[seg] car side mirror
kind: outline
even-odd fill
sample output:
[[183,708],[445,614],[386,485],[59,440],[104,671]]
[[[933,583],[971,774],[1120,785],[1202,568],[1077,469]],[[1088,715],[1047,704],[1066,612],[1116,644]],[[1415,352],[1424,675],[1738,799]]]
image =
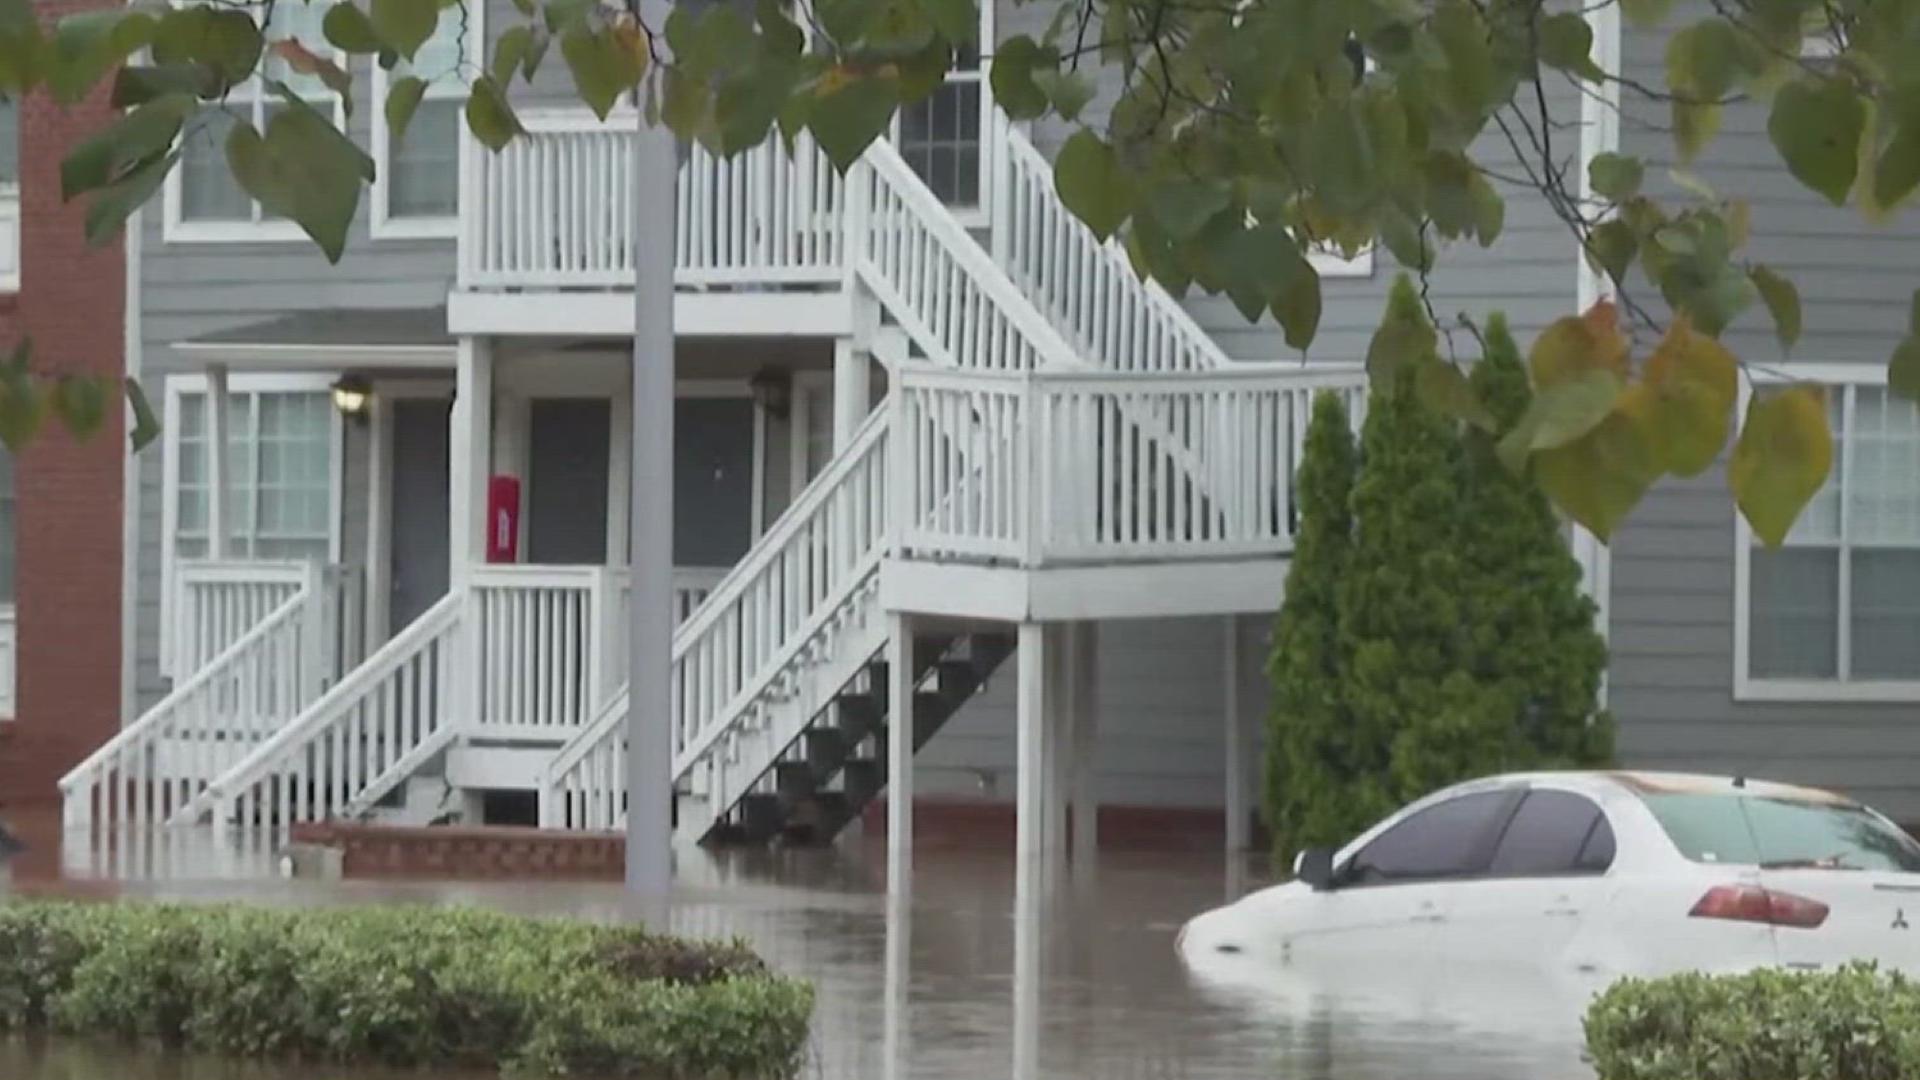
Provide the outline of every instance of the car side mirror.
[[1294,876],[1315,891],[1328,891],[1334,887],[1334,849],[1325,847],[1303,849],[1296,857],[1294,865]]

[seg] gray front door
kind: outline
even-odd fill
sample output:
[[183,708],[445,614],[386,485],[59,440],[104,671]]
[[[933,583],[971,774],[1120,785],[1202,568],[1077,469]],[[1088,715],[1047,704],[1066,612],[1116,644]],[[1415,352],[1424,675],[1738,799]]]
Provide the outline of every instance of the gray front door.
[[730,567],[746,553],[752,542],[754,426],[752,401],[745,398],[684,398],[677,400],[675,418],[674,565],[686,567]]
[[530,403],[530,455],[527,504],[527,562],[549,565],[603,565],[607,563],[607,526],[611,433],[611,405],[603,399],[536,399]]
[[393,399],[392,477],[390,518],[392,531],[389,632],[398,632],[444,596],[449,588],[450,514],[449,399],[399,399]]

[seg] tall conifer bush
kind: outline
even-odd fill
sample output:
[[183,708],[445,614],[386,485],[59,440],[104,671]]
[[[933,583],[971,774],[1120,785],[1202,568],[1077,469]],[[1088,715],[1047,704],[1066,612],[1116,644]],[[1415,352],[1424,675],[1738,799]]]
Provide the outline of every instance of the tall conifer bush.
[[1315,400],[1296,486],[1300,515],[1283,604],[1276,618],[1269,673],[1274,689],[1266,756],[1266,808],[1277,854],[1284,859],[1300,848],[1338,842],[1348,828],[1350,815],[1341,810],[1356,776],[1350,714],[1342,707],[1337,592],[1347,564],[1351,542],[1350,502],[1357,457],[1348,411],[1338,394],[1323,391]]
[[[1530,477],[1509,472],[1496,452],[1497,436],[1461,424],[1423,399],[1413,363],[1376,382],[1356,461],[1344,409],[1326,398],[1317,402],[1297,485],[1302,514],[1269,669],[1275,692],[1267,759],[1266,807],[1281,865],[1302,847],[1343,843],[1406,801],[1460,780],[1505,770],[1600,765],[1612,758],[1612,723],[1596,702],[1606,655],[1559,520]],[[1486,354],[1469,379],[1499,432],[1511,428],[1530,403],[1527,374],[1503,318],[1490,320]],[[1396,342],[1412,352],[1432,347],[1417,327]]]

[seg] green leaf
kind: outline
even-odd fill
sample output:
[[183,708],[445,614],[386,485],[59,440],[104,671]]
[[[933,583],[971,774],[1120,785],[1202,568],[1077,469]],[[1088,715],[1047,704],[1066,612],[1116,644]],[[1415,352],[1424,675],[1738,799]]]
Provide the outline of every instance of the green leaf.
[[465,111],[469,127],[476,138],[491,151],[497,152],[502,149],[516,136],[525,133],[507,98],[503,88],[489,76],[480,76],[472,85]]
[[1674,0],[1620,0],[1621,7],[1628,20],[1637,26],[1644,27],[1654,26],[1661,22],[1671,10]]
[[1293,256],[1287,262],[1280,287],[1271,302],[1274,315],[1282,327],[1285,340],[1290,347],[1304,351],[1314,342],[1322,315],[1322,290],[1319,275],[1310,262],[1300,254],[1296,248],[1288,247]]
[[264,138],[249,125],[241,122],[230,131],[226,147],[229,167],[237,182],[267,210],[296,222],[332,263],[340,260],[363,186],[373,178],[373,161],[324,116],[282,84],[269,82],[269,86],[287,105],[273,115]]
[[765,139],[769,129],[776,121],[780,110],[792,97],[802,78],[799,62],[790,58],[768,57],[724,82],[715,97],[714,118],[719,131],[722,152],[730,154],[758,145]]
[[1349,101],[1328,101],[1317,113],[1307,133],[1307,167],[1313,179],[1316,193],[1329,207],[1344,213],[1360,213],[1373,204],[1380,180],[1365,115]]
[[392,82],[384,107],[386,121],[392,138],[396,140],[403,138],[427,88],[425,80],[411,75]]
[[919,0],[921,9],[944,40],[953,45],[969,44],[977,39],[980,21],[978,8],[974,0]]
[[218,96],[222,85],[211,69],[199,63],[179,63],[160,66],[128,65],[117,70],[109,104],[118,109],[131,109],[167,95],[179,94],[194,98]]
[[1593,38],[1592,29],[1583,16],[1575,12],[1562,12],[1545,17],[1538,25],[1539,53],[1541,61],[1554,68],[1572,73],[1597,83],[1603,81],[1605,76],[1591,58]]
[[1618,373],[1602,368],[1592,368],[1566,379],[1543,387],[1536,393],[1522,417],[1500,442],[1498,450],[1503,461],[1516,472],[1521,470],[1527,458],[1535,452],[1566,446],[1593,431],[1614,409],[1626,387]]
[[989,72],[989,82],[996,100],[1012,119],[1032,119],[1044,115],[1049,105],[1049,98],[1035,80],[1035,71],[1055,68],[1058,64],[1057,50],[1040,46],[1030,37],[1020,35],[1001,42],[994,51]]
[[1912,193],[1916,186],[1920,186],[1920,133],[1903,127],[1879,154],[1875,164],[1873,193],[1875,201],[1883,207],[1890,207],[1899,203]]
[[1057,156],[1054,169],[1056,190],[1065,205],[1102,240],[1112,236],[1132,212],[1136,196],[1131,175],[1121,167],[1114,149],[1091,131],[1082,129],[1070,137]]
[[1833,446],[1824,391],[1813,386],[1799,385],[1768,393],[1755,393],[1729,466],[1729,480],[1738,505],[1756,534],[1769,546],[1777,546],[1784,540],[1802,509],[1824,484],[1831,470]]
[[85,140],[71,151],[61,164],[61,191],[63,200],[113,184],[141,163],[154,159],[172,146],[185,121],[198,107],[197,99],[185,93],[173,93],[153,100],[129,112],[109,127]]
[[1623,202],[1639,193],[1644,177],[1644,166],[1639,158],[1609,151],[1595,155],[1589,164],[1589,179],[1592,190],[1602,197],[1614,202]]
[[1749,277],[1765,304],[1775,324],[1777,338],[1784,349],[1790,349],[1797,342],[1802,330],[1801,302],[1796,287],[1791,281],[1764,264],[1757,264],[1750,269]]
[[1861,136],[1866,120],[1866,108],[1850,85],[1838,78],[1801,79],[1784,86],[1775,97],[1768,123],[1768,134],[1793,176],[1837,206],[1844,204],[1857,174]]
[[161,426],[154,410],[139,382],[131,377],[123,381],[124,393],[134,417],[134,422],[129,432],[130,451],[137,453],[155,441],[161,433]]
[[1500,103],[1496,99],[1495,60],[1486,22],[1468,0],[1439,0],[1431,20],[1432,34],[1447,62],[1442,73],[1442,84],[1456,113],[1464,118],[1478,118]]
[[1558,383],[1570,381],[1592,370],[1610,371],[1619,381],[1627,378],[1629,344],[1618,328],[1618,311],[1611,301],[1604,299],[1594,304],[1585,314],[1562,316],[1543,330],[1529,351],[1528,366],[1535,388],[1544,390]]
[[259,64],[264,46],[264,39],[259,27],[245,10],[201,5],[170,10],[160,20],[153,34],[152,51],[154,61],[159,64],[200,63],[214,70],[226,86],[237,85],[251,77]]
[[1146,206],[1169,238],[1178,241],[1190,240],[1212,219],[1231,205],[1231,193],[1223,181],[1175,180],[1155,188],[1148,196]]
[[1893,396],[1920,403],[1920,336],[1910,335],[1901,341],[1890,358],[1887,375],[1887,385]]
[[1719,131],[1724,111],[1720,105],[1698,105],[1676,100],[1671,107],[1672,128],[1676,149],[1680,162],[1692,162]]
[[536,6],[534,0],[512,0],[515,9],[524,17],[531,19],[536,13]]
[[1094,98],[1096,90],[1093,80],[1080,72],[1063,69],[1041,69],[1032,74],[1034,82],[1047,97],[1055,113],[1065,120],[1077,120],[1083,110]]
[[495,81],[503,87],[509,84],[520,70],[525,58],[533,43],[533,29],[526,24],[508,28],[495,41],[492,61],[488,69]]
[[590,12],[599,6],[599,0],[549,0],[542,5],[545,24],[550,34],[563,35],[566,31],[586,23]]
[[439,0],[370,0],[370,24],[380,41],[407,60],[413,60],[419,48],[432,37],[440,16]]
[[356,55],[378,54],[384,43],[369,17],[351,0],[341,0],[329,9],[323,19],[322,30],[327,41],[344,52]]
[[[581,98],[603,121],[622,95],[636,87],[646,71],[647,53],[644,44],[635,45],[613,27],[595,32],[582,25],[566,31],[560,42],[561,51]],[[495,73],[496,82],[503,86],[506,82]]]
[[1642,387],[1629,388],[1615,409],[1588,433],[1566,445],[1536,453],[1532,456],[1533,476],[1555,506],[1603,541],[1608,540],[1658,476],[1659,470],[1647,433]]
[[1638,240],[1631,226],[1621,219],[1611,219],[1595,227],[1589,236],[1589,259],[1597,269],[1605,273],[1617,284],[1621,283],[1637,252]]
[[895,81],[880,75],[852,75],[838,81],[833,89],[815,98],[808,120],[808,128],[835,166],[844,172],[886,128],[898,104],[898,89]]
[[113,184],[98,191],[88,203],[85,218],[85,235],[89,243],[97,246],[107,244],[118,234],[133,211],[146,204],[160,188],[168,173],[180,156],[178,150],[162,154],[157,154],[127,171]]
[[1396,276],[1381,322],[1370,339],[1365,365],[1372,387],[1384,390],[1393,387],[1401,372],[1414,369],[1429,361],[1437,362],[1437,335],[1409,275],[1402,273]]
[[85,442],[98,433],[105,422],[106,392],[99,380],[94,377],[70,373],[60,377],[52,392],[53,409],[71,435],[78,441]]
[[57,101],[63,104],[76,104],[110,71],[131,55],[150,44],[158,24],[152,15],[132,8],[111,7],[65,15],[58,22],[49,48],[43,51],[47,83]]

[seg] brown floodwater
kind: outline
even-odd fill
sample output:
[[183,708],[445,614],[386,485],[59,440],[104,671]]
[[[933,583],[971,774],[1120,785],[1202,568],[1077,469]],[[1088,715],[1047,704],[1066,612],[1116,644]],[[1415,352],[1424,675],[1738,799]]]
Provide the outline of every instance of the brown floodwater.
[[[814,981],[819,1002],[804,1076],[856,1080],[1162,1080],[1409,1080],[1589,1080],[1578,1035],[1580,1005],[1547,989],[1476,978],[1471,971],[1431,972],[1409,956],[1403,983],[1279,994],[1253,979],[1225,983],[1189,972],[1174,953],[1174,937],[1182,920],[1259,884],[1246,867],[1196,853],[1113,853],[1020,892],[1011,851],[922,849],[916,860],[911,902],[888,903],[884,845],[853,842],[825,852],[680,853],[676,888],[664,917],[636,906],[617,885],[532,880],[494,883],[334,882],[286,879],[272,850],[240,850],[199,831],[177,831],[112,847],[51,844],[46,831],[29,831],[32,849],[0,868],[0,890],[292,904],[428,903],[481,905],[518,912],[660,922],[685,935],[746,937],[776,968]],[[0,1039],[0,1080],[396,1080],[423,1075],[361,1068],[279,1066],[186,1059],[140,1048]]]

